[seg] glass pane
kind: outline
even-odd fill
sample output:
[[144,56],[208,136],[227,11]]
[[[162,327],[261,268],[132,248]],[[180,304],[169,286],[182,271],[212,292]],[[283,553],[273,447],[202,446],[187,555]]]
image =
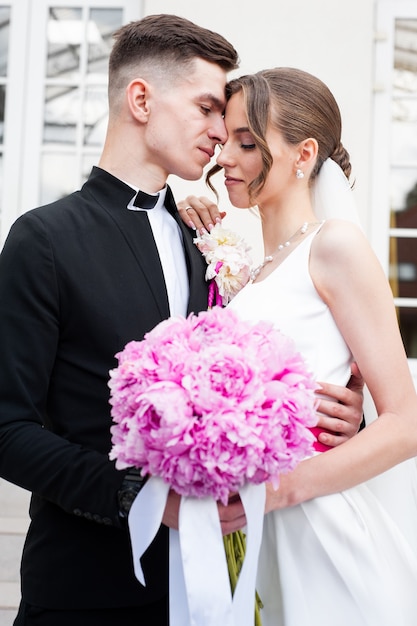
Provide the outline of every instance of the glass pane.
[[8,56],[9,41],[10,19],[10,7],[0,7],[0,76],[7,76]]
[[398,19],[395,24],[394,73],[391,136],[391,158],[393,162],[417,162],[417,143],[414,139],[417,135],[417,20],[409,19]]
[[394,76],[394,86],[398,93],[412,93],[417,94],[417,86],[415,74],[417,71],[417,19],[397,19],[395,22],[395,32],[394,65],[395,69]]
[[78,185],[78,172],[77,163],[75,155],[71,155],[55,153],[43,154],[41,166],[41,204],[46,204],[67,195],[77,189]]
[[[409,237],[390,238],[390,279],[393,292],[395,297],[412,298],[417,298],[417,239]],[[414,206],[414,213],[415,225],[417,228],[417,206]]]
[[408,358],[417,358],[417,308],[409,307],[397,308],[397,312],[399,321],[401,334]]
[[63,78],[76,80],[79,75],[80,55],[81,42],[83,41],[85,34],[85,29],[82,19],[82,13],[81,8],[66,8],[52,7],[49,9],[48,32],[47,63],[47,76],[50,78]]
[[55,143],[74,144],[76,140],[76,136],[77,122],[79,118],[79,102],[80,96],[78,87],[69,85],[65,86],[59,86],[47,87],[45,91],[44,132],[43,139],[44,143]]
[[417,164],[417,98],[402,98],[393,100],[392,114],[391,135],[391,158],[393,162],[406,162],[415,161]]
[[3,197],[4,180],[3,171],[3,154],[0,154],[0,216],[1,218],[2,210],[1,200]]
[[113,41],[112,34],[122,25],[123,13],[122,9],[91,9],[88,27],[88,68],[89,80],[94,79],[95,82],[99,82],[107,84],[108,62],[108,58],[112,45]]
[[390,191],[390,204],[393,210],[396,214],[408,208],[410,200],[409,195],[413,195],[417,179],[417,165],[416,168],[391,168]]
[[86,96],[84,104],[84,112],[83,116],[84,122],[84,144],[91,146],[103,146],[107,126],[108,114],[108,106],[107,89],[103,87],[101,88],[88,88],[86,92]]
[[[405,298],[417,298],[417,238],[398,237],[390,239],[390,282],[394,297]],[[401,332],[408,356],[412,358],[417,358],[417,308],[398,306],[397,313]],[[417,200],[414,205],[404,212],[404,220],[398,220],[398,227],[409,226],[417,227]]]
[[0,144],[3,144],[4,138],[4,132],[5,112],[5,106],[6,90],[6,86],[4,85],[0,85]]

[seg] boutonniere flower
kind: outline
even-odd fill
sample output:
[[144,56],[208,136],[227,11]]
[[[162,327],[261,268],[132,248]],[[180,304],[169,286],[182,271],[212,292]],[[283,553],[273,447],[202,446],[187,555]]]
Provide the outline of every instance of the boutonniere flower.
[[249,254],[250,248],[242,237],[230,230],[223,228],[221,224],[216,224],[211,231],[196,237],[193,241],[205,258],[208,265],[205,277],[210,283],[209,292],[209,309],[214,305],[226,306],[232,299],[249,280],[252,261]]

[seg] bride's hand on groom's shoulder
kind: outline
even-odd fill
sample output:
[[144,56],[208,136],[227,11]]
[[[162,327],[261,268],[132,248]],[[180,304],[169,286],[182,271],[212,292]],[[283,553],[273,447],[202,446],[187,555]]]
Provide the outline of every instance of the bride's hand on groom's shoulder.
[[206,230],[208,233],[216,223],[220,223],[222,219],[226,216],[226,212],[220,212],[217,204],[206,197],[199,197],[191,195],[184,200],[177,202],[177,206],[179,214],[184,223],[195,230],[200,234]]

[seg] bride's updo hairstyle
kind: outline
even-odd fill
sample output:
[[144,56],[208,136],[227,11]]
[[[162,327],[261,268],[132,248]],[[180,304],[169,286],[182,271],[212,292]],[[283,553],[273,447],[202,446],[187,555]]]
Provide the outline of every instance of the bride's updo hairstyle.
[[[280,67],[262,71],[231,80],[226,87],[226,96],[228,100],[233,95],[242,91],[246,110],[249,129],[262,155],[262,170],[249,186],[249,194],[253,199],[262,188],[272,164],[272,156],[266,141],[267,128],[269,123],[280,132],[287,143],[295,146],[307,138],[315,138],[318,143],[318,157],[310,178],[311,182],[316,177],[324,161],[330,157],[338,164],[348,180],[351,172],[350,156],[341,143],[341,117],[339,108],[334,97],[326,85],[318,78],[302,70],[291,68]],[[207,184],[214,191],[210,178],[222,168],[216,164],[207,174]]]

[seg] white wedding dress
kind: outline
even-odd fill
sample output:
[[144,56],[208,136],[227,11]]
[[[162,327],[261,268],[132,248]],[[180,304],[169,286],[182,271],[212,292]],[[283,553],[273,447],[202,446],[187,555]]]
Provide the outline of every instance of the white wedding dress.
[[[265,518],[263,540],[259,562],[257,589],[264,604],[262,626],[417,626],[417,551],[380,501],[369,483],[332,495],[311,500],[297,506],[268,514]],[[243,318],[255,321],[262,319],[272,320],[281,331],[292,337],[318,380],[345,385],[350,377],[351,354],[339,332],[328,308],[319,296],[312,282],[308,269],[310,248],[315,233],[310,233],[270,275],[260,282],[247,285],[229,304]],[[416,510],[415,501],[407,501],[411,510]],[[417,514],[414,534],[417,542]]]

